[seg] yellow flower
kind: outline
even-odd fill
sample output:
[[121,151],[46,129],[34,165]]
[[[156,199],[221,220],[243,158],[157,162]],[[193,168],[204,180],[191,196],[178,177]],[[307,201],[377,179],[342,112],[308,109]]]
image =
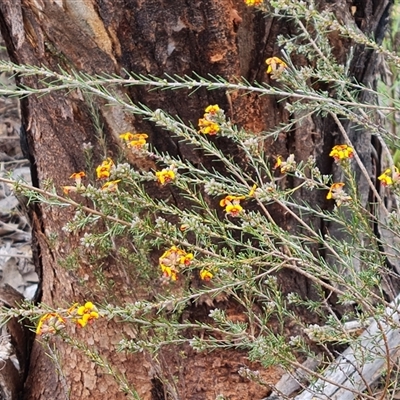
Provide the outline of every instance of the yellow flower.
[[172,266],[177,266],[180,264],[189,265],[191,261],[194,257],[192,253],[186,253],[186,251],[180,249],[175,246],[172,246],[172,247],[163,253],[159,260],[161,266],[162,265]]
[[97,167],[96,170],[97,175],[98,179],[107,179],[110,177],[110,173],[111,169],[114,165],[114,164],[111,158],[108,158],[102,162],[102,164]]
[[207,119],[203,118],[201,118],[198,123],[200,130],[201,133],[212,135],[216,135],[220,130],[220,126],[216,123]]
[[257,187],[257,186],[258,185],[254,184],[249,192],[248,196],[250,197],[254,197]]
[[254,6],[261,5],[263,2],[263,0],[244,0],[245,4],[248,6]]
[[245,196],[240,196],[228,195],[223,199],[219,203],[221,207],[225,207],[225,211],[227,215],[232,215],[230,216],[237,217],[243,211],[243,207],[240,204],[240,200],[242,200],[246,198]]
[[378,180],[380,180],[383,186],[391,185],[393,184],[393,180],[391,176],[391,170],[389,169],[387,169],[383,174],[378,177]]
[[383,186],[389,186],[394,184],[400,181],[400,173],[398,168],[396,167],[395,166],[393,172],[390,168],[385,170],[378,178],[381,182]]
[[182,255],[179,260],[180,264],[183,264],[187,266],[190,265],[191,261],[194,257],[195,256],[191,253],[186,253]]
[[233,217],[237,217],[243,211],[243,207],[238,204],[230,204],[226,206],[225,211],[227,215],[231,215]]
[[78,317],[75,321],[79,326],[84,327],[95,319],[99,319],[99,314],[97,311],[97,309],[92,302],[86,302],[84,306],[79,306],[76,311],[76,314],[81,317],[79,319]]
[[[272,74],[277,72],[280,73],[284,71],[287,67],[287,65],[284,61],[277,57],[273,57],[266,59],[266,61],[265,61],[268,66],[267,70],[267,74]],[[262,1],[260,1],[261,5]]]
[[92,311],[95,307],[93,303],[91,302],[86,302],[85,305],[81,306],[78,307],[77,312],[78,315],[84,315],[84,314]]
[[170,267],[163,265],[161,265],[162,273],[163,271],[163,276],[170,279],[172,281],[176,281],[178,278],[178,272],[174,269]]
[[207,134],[211,136],[216,135],[220,130],[220,128],[218,124],[216,123],[212,123],[206,127],[202,128],[200,131],[205,134]]
[[204,118],[200,118],[198,121],[198,124],[200,128],[208,126],[208,125],[213,122],[211,121],[210,121]]
[[274,169],[276,169],[280,167],[282,163],[282,157],[280,156],[278,156],[276,162],[274,166]]
[[96,171],[98,179],[108,179],[110,176],[110,170],[108,167],[102,166],[98,166],[96,169]]
[[84,327],[89,323],[91,323],[94,319],[98,319],[99,318],[99,314],[97,312],[93,311],[89,313],[86,313],[80,318],[76,320],[77,324],[82,327]]
[[129,141],[133,140],[133,136],[134,136],[131,132],[127,132],[125,133],[119,135],[119,136],[122,140],[126,142],[131,142]]
[[175,172],[172,170],[166,169],[162,169],[164,170],[158,171],[157,170],[156,175],[158,182],[162,185],[164,185],[174,180],[176,176]]
[[123,141],[127,143],[129,147],[134,147],[138,148],[142,147],[146,144],[146,140],[148,137],[148,135],[144,133],[136,133],[134,134],[130,132],[125,132],[127,133],[120,134],[119,136]]
[[142,148],[145,144],[146,146],[146,141],[148,137],[148,135],[143,133],[139,134],[134,134],[131,141],[129,141],[128,146],[129,147],[138,148],[136,149]]
[[203,270],[200,271],[200,275],[199,273],[201,279],[205,281],[209,281],[213,278],[213,274],[209,271],[203,269]]
[[341,183],[336,183],[332,184],[328,193],[326,197],[329,201],[329,199],[334,199],[336,203],[337,207],[344,203],[346,203],[352,200],[350,196],[343,190],[344,185],[346,184],[339,182]]
[[120,180],[115,180],[107,182],[102,186],[101,190],[111,192],[116,192],[118,189],[118,183],[122,180],[118,179]]
[[177,280],[177,276],[180,269],[185,267],[189,265],[194,257],[193,253],[189,253],[175,246],[172,246],[171,248],[164,252],[162,256],[159,259],[159,264],[164,276],[169,278],[174,281]]
[[205,112],[206,113],[213,115],[216,115],[220,110],[219,106],[217,105],[208,105],[210,106],[206,107]]
[[344,186],[346,184],[342,183],[335,183],[333,184],[332,184],[326,197],[328,199],[332,199],[334,196],[334,194],[341,190]]
[[223,112],[218,105],[210,105],[206,107],[204,116],[198,120],[199,131],[204,134],[212,135],[216,135],[221,129],[219,124],[217,120],[218,116],[223,117]]
[[240,201],[245,199],[245,196],[241,196],[227,195],[224,199],[220,200],[220,203],[219,203],[221,207],[225,207],[230,204],[235,203],[233,204],[238,204]]
[[383,174],[381,174],[378,178],[378,180],[380,180],[383,186],[389,186],[393,184],[393,180],[391,176],[391,171],[390,169],[386,169]]
[[329,156],[333,157],[336,162],[337,162],[344,159],[352,158],[354,154],[354,150],[350,147],[349,146],[344,144],[345,145],[337,145],[333,147],[331,152],[330,152]]
[[297,164],[294,157],[294,154],[290,154],[286,161],[282,161],[282,157],[278,155],[276,162],[274,166],[274,169],[279,168],[281,173],[293,172],[296,171]]
[[36,335],[50,334],[54,334],[58,331],[65,327],[65,319],[62,317],[57,313],[47,313],[41,317],[39,321],[36,330]]

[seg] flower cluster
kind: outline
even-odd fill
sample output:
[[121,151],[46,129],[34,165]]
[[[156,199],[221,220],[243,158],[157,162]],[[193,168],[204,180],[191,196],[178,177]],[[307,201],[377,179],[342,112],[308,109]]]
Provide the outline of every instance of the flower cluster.
[[147,143],[146,140],[148,139],[148,135],[144,133],[136,133],[134,134],[130,132],[125,132],[127,133],[120,134],[119,136],[124,142],[128,147],[135,149],[141,149],[145,147]]
[[277,57],[272,57],[267,59],[266,58],[267,70],[267,74],[271,74],[271,78],[277,78],[287,69],[287,65],[284,61]]
[[347,195],[343,188],[345,184],[341,182],[337,183],[332,184],[326,197],[328,200],[331,199],[335,200],[337,206],[338,206],[351,200],[351,197]]
[[36,330],[36,334],[39,335],[55,334],[61,330],[65,327],[66,319],[57,313],[45,313],[40,319],[37,326]]
[[394,166],[393,170],[389,168],[384,171],[378,178],[383,186],[390,186],[400,182],[400,173],[398,168]]
[[109,178],[111,174],[111,170],[114,165],[114,163],[111,158],[107,158],[107,159],[103,161],[101,165],[99,165],[96,169],[97,178],[100,179],[107,179]]
[[97,309],[92,302],[86,302],[83,306],[75,305],[68,310],[69,314],[73,316],[73,321],[77,323],[77,325],[81,327],[85,327],[88,323],[92,323],[94,320],[99,318],[99,314]]
[[[71,175],[70,178],[75,180],[75,186],[62,186],[63,192],[64,194],[68,194],[72,192],[78,192],[82,193],[85,189],[85,187],[82,183],[82,179],[86,176],[85,172],[81,171],[80,172],[76,172]],[[112,168],[114,167],[114,163],[111,158],[107,158],[96,169],[97,178],[101,180],[105,180],[110,177]],[[118,183],[122,180],[120,179],[107,182],[101,187],[101,190],[107,192],[116,192],[118,189]]]
[[73,305],[65,312],[66,316],[62,316],[61,313],[52,312],[44,314],[40,319],[35,330],[37,335],[43,335],[56,334],[60,331],[65,328],[68,320],[71,320],[79,326],[84,328],[89,323],[93,322],[93,320],[98,319],[100,316],[97,309],[92,302],[86,302],[82,307],[77,303]]
[[164,169],[160,171],[156,171],[156,173],[155,173],[158,183],[159,183],[164,186],[165,185],[168,183],[173,181],[176,177],[176,173],[171,169]]
[[225,208],[225,210],[226,214],[234,217],[238,217],[241,212],[243,211],[243,207],[240,205],[240,201],[245,199],[245,196],[241,196],[227,195],[227,196],[219,202],[220,206]]
[[205,109],[205,113],[203,118],[199,119],[198,123],[200,130],[200,132],[205,134],[212,135],[216,135],[220,130],[220,126],[218,120],[223,116],[223,112],[218,105],[210,105]]
[[164,252],[162,256],[159,259],[159,264],[162,271],[164,277],[168,278],[172,281],[176,281],[178,278],[178,274],[181,269],[186,266],[190,265],[191,261],[194,257],[192,253],[187,253],[183,250],[180,249],[173,245],[171,248]]
[[332,148],[332,150],[329,155],[330,156],[334,158],[335,162],[340,163],[342,160],[346,160],[352,158],[354,154],[354,150],[349,146],[344,144],[345,145],[337,145]]
[[82,189],[84,189],[84,187],[82,184],[82,178],[86,176],[85,172],[81,171],[79,172],[73,173],[70,177],[70,179],[74,179],[75,181],[76,186],[64,186],[62,187],[63,191],[64,194],[68,194],[72,192],[76,192]]
[[278,156],[275,164],[274,169],[280,168],[280,172],[282,173],[293,172],[296,170],[297,164],[294,158],[294,154],[290,154],[290,156],[285,160],[287,161],[282,161],[282,157]]
[[[99,165],[96,169],[97,178],[100,179],[107,179],[110,177],[112,168],[114,167],[114,163],[111,158],[107,158],[107,159],[103,161],[101,165]],[[107,192],[116,192],[118,189],[118,183],[122,180],[118,179],[120,180],[114,180],[106,182],[102,187],[101,190]]]

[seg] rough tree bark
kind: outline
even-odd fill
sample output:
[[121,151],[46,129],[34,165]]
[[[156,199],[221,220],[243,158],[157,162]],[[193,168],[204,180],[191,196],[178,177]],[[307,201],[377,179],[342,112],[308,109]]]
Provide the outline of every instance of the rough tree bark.
[[[275,41],[277,35],[292,32],[287,21],[267,18],[244,5],[242,0],[206,0],[195,2],[163,0],[1,0],[0,5],[0,26],[12,61],[21,64],[44,65],[52,69],[79,70],[90,74],[103,73],[124,74],[124,70],[160,76],[164,73],[181,74],[220,75],[230,80],[243,75],[248,81],[269,79],[265,72],[265,59],[280,53]],[[21,101],[23,131],[32,165],[33,183],[41,188],[47,179],[52,179],[56,185],[68,184],[68,175],[84,168],[83,144],[90,142],[99,150],[98,137],[87,101],[77,92],[64,93],[58,92],[41,97],[32,96]],[[89,299],[99,301],[110,298],[110,293],[94,278],[92,267],[87,259],[80,260],[73,270],[68,270],[62,262],[78,244],[79,238],[70,236],[60,229],[72,215],[64,210],[40,206],[32,211],[33,228],[37,249],[37,268],[43,281],[39,301],[55,306]],[[58,375],[52,362],[38,342],[34,342],[23,395],[23,399],[125,399],[111,378],[95,367],[81,354],[59,340],[53,343],[59,355],[64,376]],[[174,389],[178,399],[214,399],[220,392],[230,399],[262,399],[269,391],[240,378],[237,372],[240,366],[249,364],[244,354],[233,351],[196,354],[184,346],[181,353],[186,357],[171,356],[167,365],[162,359],[160,368],[179,378]],[[282,103],[272,96],[230,94],[230,104],[225,93],[200,90],[188,97],[186,92],[148,92],[140,88],[130,88],[125,91],[134,101],[139,101],[154,109],[161,107],[186,121],[196,121],[206,105],[218,103],[237,124],[258,133],[290,119]],[[104,321],[96,324],[96,329],[76,331],[78,337],[95,346],[123,372],[145,400],[169,398],[158,376],[159,372],[145,355],[130,355],[116,354],[112,346],[123,337],[134,337],[134,332],[121,325]],[[274,143],[268,143],[268,153],[286,155],[294,153],[297,159],[306,159],[313,154],[316,158],[323,174],[332,173],[332,164],[327,155],[339,134],[332,121],[316,116],[287,133],[282,133]],[[179,154],[194,163],[208,162],[187,146],[172,140],[148,122],[126,114],[116,106],[110,107],[94,99],[110,151],[118,152],[118,134],[125,131],[148,132],[154,146],[163,151]],[[367,34],[381,39],[390,4],[390,0],[321,1],[318,6],[332,8],[344,22],[356,25]],[[117,267],[117,261],[110,256],[103,261],[103,274],[115,283],[113,289],[122,303],[137,300],[138,296]],[[357,80],[368,84],[372,81],[376,62],[372,52],[358,46],[355,53],[352,71]],[[282,282],[286,291],[294,291],[306,297],[314,296],[312,287],[305,278],[288,272]],[[372,171],[370,135],[357,133],[352,136],[368,168]],[[338,37],[331,37],[337,56],[344,63],[351,43]],[[298,195],[324,206],[323,196],[305,192]],[[278,370],[262,370],[261,374],[266,381],[275,382]],[[32,86],[41,86],[35,77],[21,77],[18,82]],[[217,138],[218,144],[235,153],[226,140]],[[292,222],[276,214],[276,218],[290,229]],[[139,162],[138,168],[153,168],[148,162]],[[187,312],[208,313],[194,309]],[[309,221],[318,227],[319,221]]]

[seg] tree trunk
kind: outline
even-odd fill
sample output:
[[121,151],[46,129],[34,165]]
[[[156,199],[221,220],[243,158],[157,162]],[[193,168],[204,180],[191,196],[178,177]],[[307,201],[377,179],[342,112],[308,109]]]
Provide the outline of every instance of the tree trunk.
[[[124,71],[161,76],[165,74],[192,75],[193,71],[202,76],[219,75],[233,82],[242,75],[249,81],[266,81],[265,58],[280,55],[276,40],[278,34],[290,33],[293,28],[286,21],[266,17],[238,0],[205,0],[201,2],[116,0],[2,0],[0,4],[0,25],[11,60],[19,64],[44,65],[51,69],[77,70],[91,74],[103,73],[124,75]],[[33,183],[43,188],[49,178],[58,186],[69,184],[68,177],[73,172],[85,169],[84,145],[90,142],[95,146],[96,163],[100,163],[104,156],[119,154],[118,135],[126,131],[149,133],[151,143],[159,150],[177,154],[195,164],[211,162],[187,145],[175,141],[147,121],[126,113],[116,105],[110,107],[100,100],[83,98],[78,91],[54,92],[45,96],[31,96],[21,101],[23,136],[31,162]],[[207,354],[196,354],[186,346],[168,354],[168,361],[161,357],[157,366],[146,354],[117,354],[113,346],[123,337],[134,338],[135,330],[111,321],[98,321],[95,327],[76,331],[77,338],[100,349],[102,355],[125,374],[144,400],[168,399],[214,399],[220,392],[230,399],[261,399],[270,392],[242,379],[237,373],[240,366],[248,365],[253,369],[259,369],[264,380],[273,384],[280,375],[279,369],[263,369],[248,362],[246,353],[232,350]],[[102,270],[107,282],[97,281],[89,258],[72,258],[80,239],[60,229],[73,215],[64,209],[38,206],[32,210],[33,231],[37,249],[36,264],[42,280],[39,301],[57,307],[65,307],[76,301],[90,300],[125,304],[149,296],[137,287],[134,291],[111,255],[103,259]],[[80,352],[56,338],[52,344],[56,349],[63,375],[59,374],[41,343],[34,342],[23,399],[121,399],[126,398],[112,378],[96,367]],[[194,123],[208,104],[219,104],[236,124],[256,133],[267,130],[291,118],[280,99],[270,96],[199,90],[189,96],[189,92],[151,91],[130,87],[120,93],[153,109],[162,108],[167,112]],[[270,156],[295,154],[296,159],[306,160],[311,155],[316,157],[323,174],[332,173],[332,164],[327,155],[335,142],[334,133],[340,135],[333,121],[313,115],[303,124],[297,124],[291,132],[280,134],[277,140],[266,144]],[[333,7],[342,20],[357,25],[366,34],[381,38],[390,2],[381,0],[355,1],[356,12],[352,14],[346,1],[321,1],[320,7]],[[372,52],[358,46],[351,69],[357,80],[369,85],[373,79],[376,61]],[[281,278],[285,292],[296,292],[311,299],[315,294],[308,280],[292,272],[285,272]],[[368,168],[372,170],[370,145],[372,136],[357,133],[352,137]],[[352,43],[333,36],[332,41],[337,56],[344,64]],[[324,207],[324,196],[305,191],[301,197]],[[41,83],[34,77],[18,77],[19,84],[40,88]],[[240,156],[227,139],[217,138],[217,143],[235,156]],[[138,168],[151,169],[155,166],[149,160],[131,160]],[[276,211],[276,220],[290,229],[292,221],[287,220]],[[187,310],[205,316],[208,312],[205,305],[201,310]],[[109,153],[103,154],[101,134],[105,139]],[[309,221],[315,226],[321,227],[321,221]],[[171,376],[180,376],[175,384]],[[313,323],[311,314],[304,315]],[[99,120],[102,127],[96,130]]]

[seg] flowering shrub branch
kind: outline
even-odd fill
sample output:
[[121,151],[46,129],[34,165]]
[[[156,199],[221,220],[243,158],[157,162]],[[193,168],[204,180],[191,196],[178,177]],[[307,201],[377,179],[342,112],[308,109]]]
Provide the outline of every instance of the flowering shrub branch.
[[[44,339],[58,335],[110,371],[127,392],[129,385],[97,353],[78,343],[69,330],[72,326],[87,329],[107,318],[135,325],[139,333],[137,340],[123,339],[117,350],[131,352],[145,351],[157,358],[157,353],[166,346],[188,343],[197,351],[235,347],[247,351],[249,359],[265,366],[278,364],[290,371],[300,367],[299,357],[317,357],[317,346],[323,349],[328,360],[333,360],[332,345],[346,343],[365,355],[364,344],[344,328],[347,320],[375,320],[389,325],[398,323],[384,308],[395,308],[383,282],[396,277],[387,267],[389,259],[400,251],[395,242],[388,241],[377,231],[385,230],[398,239],[400,235],[400,219],[397,211],[388,208],[384,198],[399,195],[399,170],[394,164],[387,144],[393,141],[393,135],[374,119],[373,114],[398,111],[396,107],[359,102],[362,91],[379,98],[379,93],[354,82],[345,65],[338,64],[332,54],[329,32],[335,29],[358,43],[367,44],[375,50],[380,49],[358,33],[341,27],[330,12],[317,12],[312,2],[288,0],[272,1],[244,0],[247,5],[294,21],[300,33],[295,37],[279,37],[280,53],[265,60],[266,82],[249,82],[239,78],[235,84],[218,76],[214,78],[169,76],[161,78],[131,74],[126,77],[92,77],[77,73],[71,75],[42,68],[0,63],[0,70],[47,78],[40,89],[21,87],[12,93],[21,95],[44,94],[57,90],[80,90],[124,107],[126,112],[138,115],[218,162],[220,169],[191,164],[187,159],[159,152],[149,141],[149,134],[144,132],[120,132],[120,150],[155,161],[155,169],[143,171],[107,156],[89,171],[67,171],[64,178],[68,185],[41,189],[0,177],[32,202],[75,209],[75,215],[64,227],[65,232],[80,235],[82,248],[108,253],[116,239],[126,237],[135,244],[134,254],[146,268],[147,285],[157,287],[152,301],[145,299],[120,307],[109,304],[75,304],[65,310],[49,310],[45,306],[3,311],[4,316],[17,315],[36,320],[36,334]],[[159,109],[152,110],[114,95],[109,88],[130,85],[166,89],[208,89],[281,96],[286,99],[285,110],[294,117],[290,122],[257,135],[233,124],[219,104],[209,104],[187,124]],[[322,149],[322,158],[333,166],[334,174],[322,173],[314,156],[299,160],[296,155],[265,154],[264,141],[290,130],[314,113],[330,116],[337,126],[340,139],[328,149]],[[344,119],[371,132],[377,137],[389,161],[373,180],[343,124]],[[232,321],[225,311],[212,305],[206,322],[179,322],[185,305],[205,298],[213,305],[212,299],[221,294],[235,301],[246,312],[244,321]],[[285,293],[277,276],[284,270],[294,271],[308,280],[317,294],[314,299],[303,298],[296,293]],[[235,160],[216,144],[222,136],[238,149],[246,164]],[[306,323],[298,310],[309,310],[324,326]],[[308,65],[295,66],[291,57],[296,51],[308,59]],[[366,200],[360,189],[360,175],[365,181],[372,196]],[[300,334],[289,338],[283,334],[289,322]],[[340,318],[331,306],[330,296],[345,310]],[[171,193],[181,201],[149,193],[152,186],[159,193]],[[323,82],[333,90],[318,90],[311,82]],[[276,210],[291,223],[284,227],[279,223]],[[377,335],[389,346],[383,327]],[[387,369],[398,367],[397,362],[389,360]],[[304,191],[316,202],[302,199]],[[396,55],[384,53],[398,64]],[[322,374],[311,371],[314,377],[323,378]],[[318,226],[312,225],[315,220],[323,222]],[[84,200],[93,206],[83,206]],[[0,93],[9,94],[5,87]]]

